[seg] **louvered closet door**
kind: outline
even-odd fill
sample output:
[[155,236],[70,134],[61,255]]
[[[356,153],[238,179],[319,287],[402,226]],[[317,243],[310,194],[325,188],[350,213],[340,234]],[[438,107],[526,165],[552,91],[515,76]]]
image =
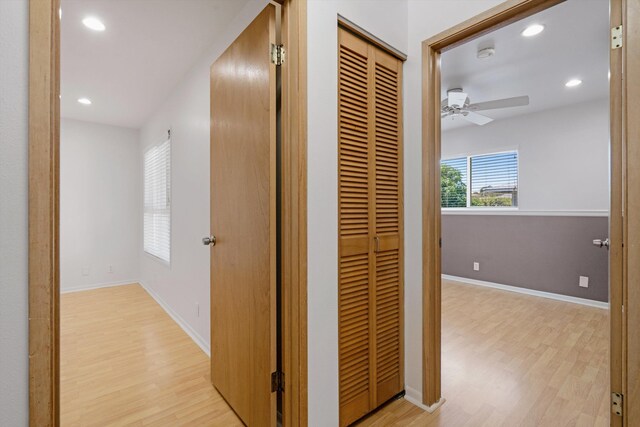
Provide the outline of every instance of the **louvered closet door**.
[[370,363],[372,350],[370,325],[371,309],[370,293],[372,278],[370,267],[371,212],[369,183],[370,133],[372,129],[370,122],[371,112],[368,55],[368,44],[341,29],[339,35],[340,41],[339,64],[339,255],[339,360],[340,425],[347,425],[369,412],[372,404]]
[[340,29],[339,34],[339,269],[339,327],[340,425],[349,425],[403,390],[401,321],[402,311],[401,237],[402,233],[401,210],[401,97],[401,62],[347,31]]
[[402,207],[401,96],[402,89],[401,78],[401,61],[377,49],[374,59],[374,114],[375,200],[375,328],[376,340],[375,344],[376,382],[376,406],[384,403],[403,389],[403,347],[401,326],[403,314],[402,273]]

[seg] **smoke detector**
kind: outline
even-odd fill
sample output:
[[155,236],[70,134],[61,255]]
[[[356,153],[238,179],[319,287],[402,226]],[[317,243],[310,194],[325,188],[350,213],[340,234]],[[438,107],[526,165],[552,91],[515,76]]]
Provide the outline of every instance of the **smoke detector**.
[[478,50],[477,54],[477,58],[479,59],[483,59],[488,58],[494,55],[495,53],[495,48],[491,47],[490,47]]

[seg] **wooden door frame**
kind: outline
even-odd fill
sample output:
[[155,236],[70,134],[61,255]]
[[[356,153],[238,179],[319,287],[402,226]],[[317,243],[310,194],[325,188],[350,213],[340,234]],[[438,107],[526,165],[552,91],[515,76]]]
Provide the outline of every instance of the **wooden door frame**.
[[[60,25],[59,14],[60,0],[29,0],[29,247],[29,425],[36,427],[55,427],[60,425],[60,401],[59,354],[60,350],[59,299],[59,228],[60,64]],[[286,225],[283,229],[284,361],[287,376],[285,399],[285,426],[307,426],[307,161],[307,121],[306,26],[307,0],[283,0],[283,40],[288,54],[283,69],[283,220]]]
[[[423,403],[433,409],[441,403],[441,233],[440,174],[441,126],[440,108],[441,92],[440,57],[442,52],[560,3],[565,0],[510,0],[424,41],[422,45],[422,105],[423,277]],[[626,402],[639,403],[640,396],[629,395],[631,378],[627,373],[627,361],[632,351],[623,352],[623,342],[632,339],[625,317],[634,316],[636,326],[640,320],[640,289],[634,293],[627,292],[628,279],[640,280],[640,264],[627,262],[640,256],[640,219],[635,218],[640,212],[638,199],[629,197],[631,188],[640,194],[640,173],[632,173],[626,164],[640,164],[640,149],[628,146],[629,135],[640,136],[640,125],[637,120],[630,124],[624,119],[632,110],[626,101],[635,89],[635,115],[640,114],[639,90],[628,83],[640,77],[640,52],[636,53],[640,36],[637,31],[629,35],[625,34],[624,48],[611,51],[610,107],[611,111],[611,188],[610,237],[612,244],[610,255],[611,280],[610,287],[610,308],[617,307],[621,312],[624,298],[625,315],[611,317],[611,347],[615,354],[611,359],[611,388],[624,392]],[[640,0],[610,0],[612,28],[625,22],[625,27],[631,28],[626,15],[638,21],[640,12]],[[633,377],[636,394],[640,395],[640,366]],[[612,416],[612,425],[622,425],[622,418]],[[635,352],[640,351],[640,341],[635,337]],[[632,76],[629,61],[632,57],[634,67]],[[623,66],[627,80],[623,86]],[[626,55],[632,48],[635,55]],[[623,249],[623,234],[627,243]],[[640,356],[636,356],[636,364],[640,363]],[[640,409],[634,419],[640,419]],[[626,416],[625,424],[632,425]],[[623,222],[623,210],[627,216]],[[636,221],[632,226],[632,216]]]

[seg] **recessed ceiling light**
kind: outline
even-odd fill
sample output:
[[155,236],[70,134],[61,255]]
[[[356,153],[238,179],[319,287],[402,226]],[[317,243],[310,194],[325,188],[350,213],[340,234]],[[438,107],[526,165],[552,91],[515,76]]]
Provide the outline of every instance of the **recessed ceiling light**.
[[92,17],[87,17],[82,20],[83,24],[88,28],[95,31],[104,31],[106,27],[105,26],[98,18]]
[[582,80],[578,79],[571,79],[564,85],[567,87],[576,87],[582,84]]
[[76,101],[78,101],[78,103],[85,105],[91,105],[92,103],[90,99],[86,98],[80,98]]
[[545,29],[544,25],[538,24],[533,24],[529,26],[524,30],[523,30],[521,34],[525,37],[531,37],[539,34]]

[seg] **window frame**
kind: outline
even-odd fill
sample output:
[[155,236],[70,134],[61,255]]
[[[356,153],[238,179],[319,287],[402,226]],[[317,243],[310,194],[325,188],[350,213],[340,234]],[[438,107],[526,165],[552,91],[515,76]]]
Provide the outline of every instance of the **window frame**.
[[[164,265],[169,268],[171,267],[172,253],[172,225],[173,199],[172,195],[173,189],[173,147],[171,133],[171,129],[168,132],[167,138],[161,142],[147,146],[143,152],[142,161],[142,247],[144,255]],[[153,149],[161,146],[167,142],[169,146],[169,157],[169,173],[167,197],[168,201],[169,229],[168,227],[169,241],[169,259],[167,260],[153,253],[147,251],[145,247],[145,216],[146,212],[145,199],[145,176],[146,166],[145,157],[148,152]]]
[[[515,148],[507,148],[496,151],[481,151],[457,155],[453,155],[441,158],[439,163],[440,169],[443,161],[466,158],[467,167],[466,178],[467,193],[466,197],[467,207],[442,207],[442,193],[441,191],[440,203],[441,213],[458,213],[462,212],[469,213],[471,212],[478,213],[514,211],[520,210],[520,155],[518,147]],[[504,154],[515,153],[516,159],[518,190],[518,206],[472,206],[471,201],[472,191],[471,187],[472,181],[471,172],[471,159],[475,157]]]

